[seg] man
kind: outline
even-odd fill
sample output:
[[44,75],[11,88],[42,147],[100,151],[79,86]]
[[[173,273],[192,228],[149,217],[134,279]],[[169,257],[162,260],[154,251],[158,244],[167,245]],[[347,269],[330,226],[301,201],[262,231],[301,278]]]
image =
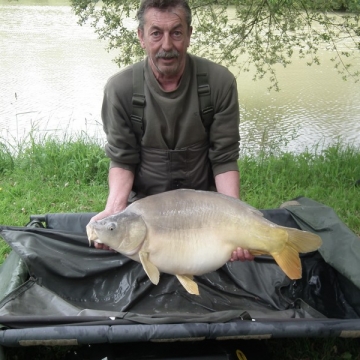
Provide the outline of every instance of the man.
[[[239,133],[238,128],[239,110],[235,77],[224,67],[192,56],[187,53],[192,32],[191,21],[191,12],[186,0],[142,0],[137,16],[139,21],[138,36],[141,45],[147,53],[147,57],[141,66],[143,80],[144,102],[141,136],[135,132],[133,116],[133,98],[134,88],[133,84],[134,66],[129,66],[110,78],[105,88],[102,115],[104,130],[107,136],[106,153],[111,159],[109,174],[109,194],[105,209],[91,220],[100,219],[120,211],[127,206],[130,195],[138,198],[178,188],[191,188],[199,190],[213,190],[237,198],[239,197],[239,175],[237,163],[239,152]],[[202,61],[206,61],[207,75],[209,84],[213,116],[210,124],[206,125],[200,113],[197,74],[197,69]],[[248,260],[253,258],[248,252],[239,248],[234,251],[231,260]],[[98,243],[96,247],[104,247]]]

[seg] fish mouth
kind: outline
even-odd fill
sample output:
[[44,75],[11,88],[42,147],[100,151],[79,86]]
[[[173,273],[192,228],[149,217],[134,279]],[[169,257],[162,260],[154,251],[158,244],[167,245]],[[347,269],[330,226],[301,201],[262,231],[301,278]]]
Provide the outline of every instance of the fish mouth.
[[91,246],[92,242],[97,243],[102,243],[98,237],[98,236],[94,227],[92,223],[89,223],[86,227],[86,231],[89,243],[89,246]]

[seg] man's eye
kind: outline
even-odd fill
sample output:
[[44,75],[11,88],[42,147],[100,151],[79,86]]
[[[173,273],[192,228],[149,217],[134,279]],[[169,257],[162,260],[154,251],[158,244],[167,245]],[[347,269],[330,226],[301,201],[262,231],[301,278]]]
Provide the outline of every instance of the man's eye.
[[171,36],[175,41],[181,41],[183,38],[183,33],[180,31],[174,31]]

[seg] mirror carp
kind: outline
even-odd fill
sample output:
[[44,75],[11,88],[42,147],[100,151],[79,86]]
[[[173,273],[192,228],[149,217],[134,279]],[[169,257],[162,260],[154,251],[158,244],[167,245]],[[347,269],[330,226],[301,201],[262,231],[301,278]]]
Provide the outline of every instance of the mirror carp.
[[270,254],[279,266],[290,279],[301,279],[302,270],[299,254],[315,251],[321,246],[321,238],[315,234],[297,229],[279,226],[264,218],[260,211],[240,200],[216,192],[180,189],[149,196],[131,204],[121,212],[97,221],[90,222],[87,226],[89,244],[93,241],[103,243],[118,252],[136,261],[140,262],[152,283],[158,284],[161,272],[175,275],[187,291],[192,294],[199,294],[198,285],[194,282],[193,277],[217,270],[229,260],[233,251],[238,247],[249,250],[252,255]]

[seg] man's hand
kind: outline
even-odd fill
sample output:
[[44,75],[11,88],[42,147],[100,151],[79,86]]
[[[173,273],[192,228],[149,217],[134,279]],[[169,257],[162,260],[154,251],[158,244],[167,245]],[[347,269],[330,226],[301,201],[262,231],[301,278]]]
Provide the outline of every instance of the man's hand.
[[[112,215],[121,211],[125,209],[127,205],[128,198],[132,188],[134,178],[134,174],[130,171],[119,167],[112,167],[109,171],[109,194],[106,205],[104,210],[91,218],[90,222],[102,219]],[[104,244],[100,244],[95,242],[94,244],[95,248],[108,250],[110,248]]]
[[[112,212],[105,210],[96,215],[90,219],[89,223],[93,222],[94,221],[100,220],[114,214]],[[111,250],[111,248],[104,244],[100,243],[94,242],[94,246],[96,249]]]
[[250,261],[254,260],[254,256],[250,254],[251,253],[247,250],[239,247],[237,249],[233,251],[231,256],[230,261]]
[[[229,172],[222,173],[215,176],[215,180],[217,191],[220,193],[239,199],[240,191],[240,179],[238,171],[227,171]],[[246,250],[239,247],[233,251],[231,256],[230,261],[250,261],[254,260],[254,256],[247,250]]]

